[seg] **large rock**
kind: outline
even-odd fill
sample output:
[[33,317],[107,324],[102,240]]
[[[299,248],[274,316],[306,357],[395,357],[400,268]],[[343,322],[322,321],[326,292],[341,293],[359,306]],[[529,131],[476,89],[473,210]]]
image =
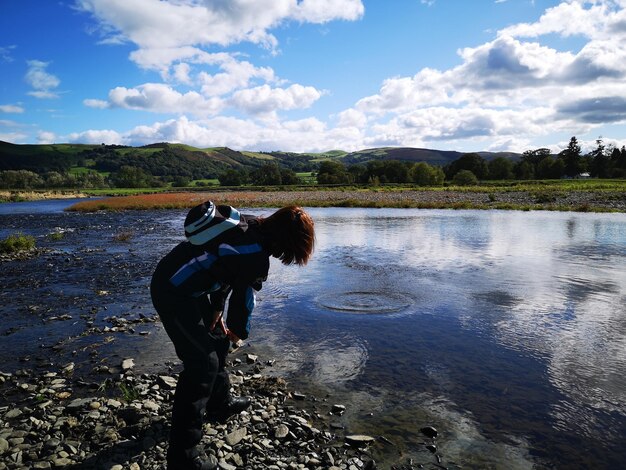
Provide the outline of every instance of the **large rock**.
[[229,446],[233,446],[239,443],[247,434],[247,430],[244,426],[243,428],[239,428],[233,431],[232,432],[225,436],[225,441]]
[[355,447],[363,447],[375,441],[375,438],[370,436],[364,435],[349,435],[344,438],[348,444]]

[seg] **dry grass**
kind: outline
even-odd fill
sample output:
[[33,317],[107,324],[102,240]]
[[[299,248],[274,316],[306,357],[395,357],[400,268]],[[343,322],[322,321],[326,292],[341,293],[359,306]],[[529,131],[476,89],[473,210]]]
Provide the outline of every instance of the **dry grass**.
[[201,202],[207,198],[201,193],[161,193],[155,194],[114,197],[88,201],[82,201],[71,206],[67,210],[71,211],[88,212],[92,212],[100,210],[107,210],[111,211],[120,210],[141,210],[164,209],[175,209],[191,207]]
[[556,192],[549,197],[537,197],[536,193],[525,191],[497,191],[492,188],[490,192],[409,190],[395,191],[380,191],[373,189],[318,191],[227,191],[162,193],[129,196],[113,197],[104,199],[80,202],[72,206],[67,210],[90,212],[101,210],[143,210],[166,209],[185,209],[207,200],[212,200],[219,204],[226,204],[241,208],[262,207],[273,208],[291,205],[298,205],[306,207],[379,207],[445,209],[499,209],[522,210],[599,211],[626,212],[626,199],[622,194],[609,198],[606,194],[587,191],[564,191]]

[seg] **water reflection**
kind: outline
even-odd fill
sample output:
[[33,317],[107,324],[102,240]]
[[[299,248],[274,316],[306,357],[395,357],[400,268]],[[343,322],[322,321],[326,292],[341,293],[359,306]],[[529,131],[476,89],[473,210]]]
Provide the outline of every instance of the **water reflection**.
[[[312,380],[354,393],[375,385],[388,391],[401,391],[400,397],[389,392],[385,405],[387,416],[403,416],[407,394],[422,393],[445,398],[446,408],[471,419],[471,423],[446,441],[447,447],[461,449],[474,430],[487,440],[506,441],[506,449],[486,459],[493,468],[527,468],[531,459],[576,468],[609,466],[626,458],[620,443],[626,435],[626,218],[622,215],[597,214],[337,209],[311,210],[316,221],[318,250],[307,269],[295,270],[274,263],[267,290],[261,291],[257,324],[268,345],[286,353],[304,382]],[[385,315],[349,315],[353,310],[383,312],[399,303],[401,312]],[[520,465],[507,465],[514,453]],[[592,453],[581,450],[593,446]]]

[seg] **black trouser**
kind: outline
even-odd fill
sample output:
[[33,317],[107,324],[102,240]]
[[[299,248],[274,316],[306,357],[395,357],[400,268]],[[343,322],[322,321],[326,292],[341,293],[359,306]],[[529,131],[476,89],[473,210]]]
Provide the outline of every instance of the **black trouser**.
[[202,427],[205,410],[216,411],[228,400],[229,386],[228,374],[225,370],[225,361],[230,344],[228,339],[217,327],[214,333],[209,331],[212,308],[206,294],[198,298],[177,296],[153,285],[151,289],[153,303],[165,329],[174,345],[177,355],[183,363],[183,370],[179,376],[174,398],[168,455],[168,464],[183,462],[194,455],[196,445],[202,439]]

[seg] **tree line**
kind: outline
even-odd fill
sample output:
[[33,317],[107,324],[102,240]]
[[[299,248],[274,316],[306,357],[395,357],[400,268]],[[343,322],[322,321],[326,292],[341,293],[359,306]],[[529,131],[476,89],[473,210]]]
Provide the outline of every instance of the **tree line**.
[[[160,187],[170,184],[176,187],[188,186],[192,180],[217,177],[222,186],[239,186],[243,185],[266,186],[303,184],[294,169],[305,169],[304,160],[298,160],[290,167],[276,161],[260,161],[255,165],[241,165],[241,153],[224,149],[220,155],[223,160],[218,163],[206,158],[198,158],[193,151],[170,147],[165,144],[157,144],[161,149],[149,154],[134,151],[118,152],[118,146],[97,147],[76,156],[82,162],[91,161],[95,171],[73,174],[53,166],[42,172],[27,170],[0,170],[0,188],[7,189],[61,188]],[[378,160],[347,165],[338,160],[325,160],[318,163],[315,173],[317,184],[362,184],[409,183],[421,186],[439,186],[447,182],[459,185],[472,185],[484,180],[512,180],[575,178],[585,174],[598,178],[626,178],[626,149],[605,145],[602,139],[598,139],[593,150],[583,156],[577,138],[572,136],[567,147],[556,155],[546,148],[525,151],[518,161],[499,156],[488,161],[476,153],[468,153],[442,167],[426,163],[395,160]]]
[[424,162],[415,163],[395,160],[371,161],[366,164],[344,165],[337,161],[326,161],[321,163],[316,177],[320,184],[341,184],[356,183],[367,184],[390,183],[412,183],[422,186],[442,185],[446,181],[461,185],[477,184],[482,180],[509,180],[554,179],[583,177],[587,173],[594,178],[626,178],[626,148],[606,147],[601,139],[596,140],[596,148],[584,156],[576,137],[572,137],[567,147],[554,156],[547,147],[525,151],[518,161],[503,157],[497,157],[488,161],[476,153],[468,153],[442,167],[431,165]]

